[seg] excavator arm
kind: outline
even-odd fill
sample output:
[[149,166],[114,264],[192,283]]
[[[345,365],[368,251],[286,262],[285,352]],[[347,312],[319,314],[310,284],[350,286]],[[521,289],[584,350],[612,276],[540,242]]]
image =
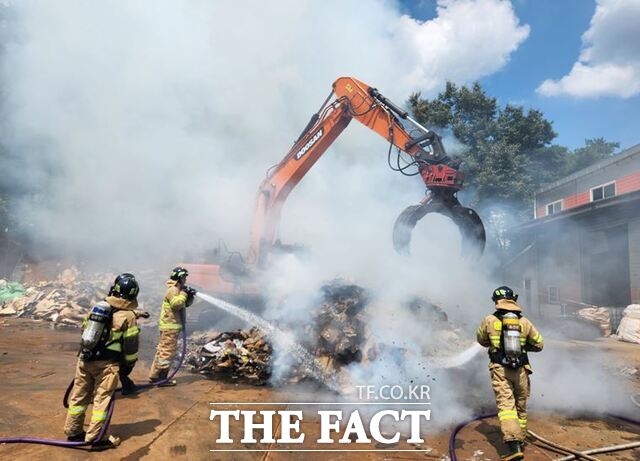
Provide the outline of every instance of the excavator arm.
[[[352,77],[343,77],[335,80],[331,93],[319,110],[315,113],[290,150],[280,163],[271,168],[259,188],[248,257],[248,262],[261,268],[265,267],[273,246],[282,207],[288,195],[354,118],[390,142],[388,160],[391,168],[409,176],[420,174],[427,188],[427,197],[418,204],[405,209],[394,225],[393,238],[396,251],[408,254],[413,226],[429,212],[438,212],[449,216],[461,229],[463,237],[463,248],[482,254],[485,242],[485,232],[481,220],[473,210],[461,206],[454,194],[463,187],[464,175],[457,169],[458,163],[447,156],[437,134],[428,130],[410,117],[408,113],[387,99],[376,89]],[[394,147],[398,150],[395,167],[390,159]],[[400,152],[406,153],[409,158],[402,163]],[[404,126],[412,125],[411,134]]]

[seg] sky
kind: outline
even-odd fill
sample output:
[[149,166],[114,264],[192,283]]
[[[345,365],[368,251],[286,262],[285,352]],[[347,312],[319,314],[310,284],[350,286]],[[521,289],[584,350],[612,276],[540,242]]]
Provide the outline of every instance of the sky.
[[[229,2],[152,0],[138,2],[94,1],[0,0],[10,7],[0,28],[3,51],[0,73],[4,101],[0,137],[8,155],[6,169],[21,173],[4,177],[10,187],[31,191],[14,204],[32,234],[52,248],[113,257],[115,248],[128,255],[130,247],[152,256],[182,251],[183,239],[210,249],[213,236],[225,239],[231,249],[246,246],[256,191],[266,171],[283,157],[339,76],[352,76],[377,88],[400,105],[415,91],[432,98],[450,81],[466,85],[478,80],[503,103],[513,102],[540,109],[555,123],[558,143],[577,148],[586,138],[603,137],[627,147],[640,141],[635,131],[640,84],[639,0],[415,0],[294,0]],[[313,242],[317,248],[339,241],[365,245],[362,254],[375,244],[361,238],[361,229],[379,228],[375,238],[386,246],[393,221],[404,206],[418,202],[425,195],[422,180],[391,173],[386,162],[387,141],[353,122],[286,202],[281,229],[285,241]],[[117,220],[104,223],[104,210],[120,210]],[[347,216],[358,216],[353,226],[334,227]],[[448,152],[455,154],[456,140],[444,139]],[[128,229],[127,245],[122,244],[122,229]],[[368,265],[367,259],[354,260],[356,264]],[[348,240],[343,229],[353,229]]]
[[[509,61],[500,70],[479,79],[486,91],[503,103],[513,103],[539,109],[551,120],[558,135],[554,142],[572,148],[580,147],[587,138],[604,137],[608,140],[620,142],[623,149],[640,143],[637,125],[640,114],[640,28],[635,26],[640,20],[640,0],[613,0],[597,2],[593,0],[512,0],[512,7],[521,24],[530,26],[528,36],[511,55]],[[402,0],[403,9],[414,18],[427,21],[437,16],[436,0]],[[630,80],[622,76],[606,74],[606,69],[616,65],[620,68],[632,68]],[[579,68],[574,70],[576,63],[586,63],[588,71],[581,82],[577,77]],[[592,45],[595,52],[589,57],[588,48]],[[598,4],[602,10],[594,17]],[[480,22],[490,18],[478,18]]]
[[[586,1],[442,0],[403,5],[397,0],[246,0],[240,1],[0,0],[9,7],[0,72],[3,94],[0,135],[7,157],[2,181],[33,192],[20,198],[15,205],[23,230],[46,249],[93,263],[101,273],[108,266],[121,273],[139,267],[173,267],[177,261],[196,262],[194,256],[224,240],[229,249],[244,252],[248,245],[257,189],[269,168],[283,157],[339,76],[353,76],[380,89],[383,94],[399,104],[416,90],[431,98],[451,79],[460,85],[479,80],[503,102],[519,102],[542,109],[555,123],[562,143],[578,146],[584,137],[602,136],[631,145],[636,118],[630,110],[626,115],[633,123],[616,124],[614,115],[637,102],[640,63],[632,39],[639,17],[626,9],[640,0],[610,0],[591,26],[596,4]],[[421,220],[414,232],[411,259],[394,253],[391,237],[394,220],[406,206],[418,204],[425,194],[421,177],[407,178],[387,166],[388,142],[357,123],[352,123],[289,197],[281,213],[279,239],[311,248],[310,262],[286,255],[269,273],[270,307],[284,318],[306,318],[319,284],[337,275],[377,291],[380,303],[369,325],[398,347],[392,331],[401,331],[408,350],[436,337],[410,315],[393,322],[397,310],[389,309],[413,294],[425,294],[436,303],[447,302],[451,321],[478,318],[493,287],[491,253],[478,262],[462,258],[456,225],[437,213]],[[584,410],[600,405],[612,410],[607,398],[625,395],[580,363],[580,369],[562,376],[575,385],[577,375],[588,385],[584,393],[564,382],[550,381],[542,391],[566,407],[582,398]],[[472,409],[458,407],[468,387],[440,381],[451,397],[442,401],[441,423],[448,424]],[[569,368],[576,362],[551,353],[549,366]],[[376,368],[374,376],[409,377]],[[590,29],[585,48],[581,36]],[[409,368],[420,362],[404,361]]]

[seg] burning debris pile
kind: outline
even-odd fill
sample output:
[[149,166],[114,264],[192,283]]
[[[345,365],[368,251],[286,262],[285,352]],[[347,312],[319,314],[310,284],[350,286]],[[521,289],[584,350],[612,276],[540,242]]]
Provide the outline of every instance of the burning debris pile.
[[310,323],[304,327],[305,332],[303,345],[311,352],[328,368],[335,368],[355,362],[360,362],[363,358],[363,348],[367,336],[365,322],[361,314],[367,305],[369,300],[366,291],[360,286],[345,283],[339,280],[335,280],[322,287],[323,303],[312,315]]
[[[382,355],[391,354],[401,361],[406,359],[409,352],[401,340],[393,344],[378,344],[368,327],[368,309],[382,307],[378,304],[370,303],[370,296],[364,288],[337,279],[321,287],[322,301],[317,308],[309,313],[307,325],[287,325],[279,322],[278,327],[286,337],[292,332],[297,331],[296,343],[291,345],[286,341],[266,336],[274,333],[268,327],[266,332],[255,328],[222,333],[214,332],[195,334],[190,337],[188,345],[187,363],[192,371],[210,378],[231,378],[262,385],[272,376],[272,366],[282,357],[296,356],[297,360],[285,360],[287,370],[278,369],[278,379],[290,382],[298,382],[305,379],[316,379],[320,376],[330,376],[340,381],[347,376],[343,373],[350,364],[372,362]],[[423,298],[413,298],[395,309],[420,322],[435,327],[429,337],[428,348],[421,352],[427,356],[436,358],[457,353],[465,347],[458,333],[449,322],[446,313],[439,307]],[[299,353],[296,348],[303,349],[304,353]]]
[[192,371],[208,376],[225,377],[233,379],[242,379],[257,384],[265,384],[271,374],[271,368],[272,348],[262,332],[256,328],[248,330],[239,330],[214,334],[202,334],[191,337],[186,358],[186,362]]
[[[298,338],[302,346],[314,356],[328,373],[353,362],[362,360],[362,346],[366,340],[365,323],[360,314],[367,305],[368,299],[364,289],[355,285],[347,285],[339,281],[334,281],[322,287],[323,303],[311,314],[309,323],[304,327],[303,339]],[[273,352],[272,345],[265,333],[256,328],[220,333],[211,332],[191,336],[188,346],[187,363],[193,371],[212,378],[225,378],[240,379],[257,384],[263,384],[271,377],[272,356]],[[308,377],[303,368],[293,367],[288,380],[295,382]],[[285,330],[294,330],[283,325]]]
[[76,268],[72,267],[61,272],[57,279],[46,281],[40,281],[25,285],[22,295],[6,301],[0,311],[0,315],[8,316],[27,317],[46,320],[59,324],[75,326],[80,326],[87,311],[92,305],[107,296],[105,290],[113,280],[114,276],[110,274],[97,275],[89,279],[80,279],[80,273]]
[[466,349],[475,343],[475,340],[467,334],[463,332],[451,322],[442,307],[427,299],[422,297],[413,297],[405,305],[412,319],[419,325],[424,325],[428,332],[428,341],[421,341],[421,355],[437,362],[444,357],[452,356]]

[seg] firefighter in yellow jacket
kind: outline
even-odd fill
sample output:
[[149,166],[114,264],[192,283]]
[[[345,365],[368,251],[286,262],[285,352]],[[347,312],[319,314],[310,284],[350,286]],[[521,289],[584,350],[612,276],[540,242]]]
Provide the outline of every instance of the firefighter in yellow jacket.
[[[137,306],[137,298],[139,286],[134,276],[128,272],[118,276],[104,301],[97,303],[84,321],[79,356],[73,386],[69,396],[69,406],[64,431],[69,441],[90,441],[95,449],[115,447],[119,442],[119,438],[112,436],[97,440],[107,419],[109,404],[118,384],[120,367],[126,368],[126,372],[130,372],[138,359],[139,331],[134,310]],[[89,405],[93,400],[93,405],[90,423],[85,433],[84,428],[85,414]]]
[[523,460],[523,443],[526,435],[527,421],[526,403],[530,393],[530,381],[529,376],[532,372],[527,353],[541,351],[543,347],[543,337],[528,319],[522,316],[522,309],[517,303],[518,296],[508,287],[502,286],[493,291],[492,299],[497,310],[483,320],[477,331],[477,340],[480,345],[489,348],[490,370],[492,385],[495,394],[502,434],[510,452],[501,458],[506,461]]
[[155,356],[149,375],[149,382],[154,383],[162,382],[162,385],[175,385],[174,381],[166,382],[172,360],[176,352],[179,335],[183,327],[182,320],[184,313],[183,309],[191,305],[194,299],[195,290],[185,284],[189,272],[183,267],[175,267],[172,272],[169,279],[166,283],[167,288],[162,305],[159,323],[160,337]]

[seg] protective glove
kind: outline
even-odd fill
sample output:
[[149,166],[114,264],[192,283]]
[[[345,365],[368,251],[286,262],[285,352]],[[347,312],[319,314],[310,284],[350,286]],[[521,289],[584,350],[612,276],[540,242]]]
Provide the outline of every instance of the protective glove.
[[185,286],[184,289],[187,295],[187,299],[185,304],[187,307],[193,304],[195,296],[197,292],[198,291],[194,288],[190,286]]

